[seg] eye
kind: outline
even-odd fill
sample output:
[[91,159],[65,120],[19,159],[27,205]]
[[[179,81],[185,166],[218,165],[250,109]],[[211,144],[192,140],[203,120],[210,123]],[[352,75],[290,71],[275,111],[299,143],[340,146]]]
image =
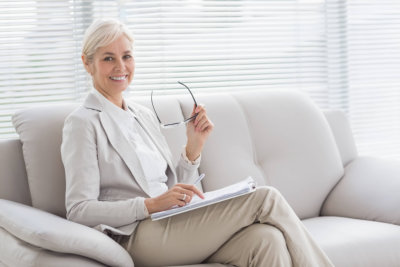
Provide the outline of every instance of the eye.
[[130,55],[125,55],[124,54],[123,59],[130,59],[133,57]]
[[105,56],[104,61],[111,61],[114,59],[111,57],[106,57]]

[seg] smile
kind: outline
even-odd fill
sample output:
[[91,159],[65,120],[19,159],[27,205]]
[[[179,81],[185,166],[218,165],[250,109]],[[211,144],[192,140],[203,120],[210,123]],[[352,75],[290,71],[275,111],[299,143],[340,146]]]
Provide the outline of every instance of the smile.
[[110,76],[110,79],[113,80],[119,81],[124,80],[126,80],[128,76],[129,75],[125,75],[123,76]]

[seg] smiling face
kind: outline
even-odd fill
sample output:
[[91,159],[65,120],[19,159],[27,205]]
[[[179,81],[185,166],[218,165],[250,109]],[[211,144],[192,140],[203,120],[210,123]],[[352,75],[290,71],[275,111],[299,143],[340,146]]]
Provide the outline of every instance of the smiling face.
[[118,39],[106,46],[98,48],[95,53],[92,60],[88,60],[83,54],[82,59],[87,71],[91,74],[94,87],[108,99],[118,106],[122,105],[122,92],[128,87],[132,80],[135,66],[132,51],[132,45],[125,35],[121,35]]

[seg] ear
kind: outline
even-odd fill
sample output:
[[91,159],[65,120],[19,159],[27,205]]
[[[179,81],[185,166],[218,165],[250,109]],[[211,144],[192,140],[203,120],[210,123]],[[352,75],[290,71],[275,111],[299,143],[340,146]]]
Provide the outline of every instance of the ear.
[[81,56],[82,62],[87,72],[91,75],[92,75],[92,74],[89,61],[86,56],[82,54]]

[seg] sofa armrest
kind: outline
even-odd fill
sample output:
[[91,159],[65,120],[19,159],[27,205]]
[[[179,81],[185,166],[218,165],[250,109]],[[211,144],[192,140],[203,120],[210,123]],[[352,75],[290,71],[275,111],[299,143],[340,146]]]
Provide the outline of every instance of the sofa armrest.
[[400,225],[400,160],[386,159],[370,157],[358,157],[347,165],[345,169],[345,174],[336,186],[331,192],[324,203],[321,214],[325,216],[340,216],[384,222]]
[[344,167],[350,162],[356,158],[358,153],[357,150],[352,131],[351,130],[350,124],[344,112],[340,110],[325,110],[324,114],[329,124],[335,139],[342,161]]
[[0,199],[0,226],[8,232],[18,238],[28,243],[51,251],[79,255],[95,260],[109,266],[134,266],[132,259],[125,249],[113,240],[104,234],[94,229],[67,220],[52,214],[22,204],[7,200]]
[[0,267],[9,266],[38,267],[36,266],[45,267],[64,267],[68,266],[91,267],[106,267],[106,265],[94,260],[82,256],[65,253],[58,253],[35,246],[23,241],[12,235],[2,228],[0,226]]

